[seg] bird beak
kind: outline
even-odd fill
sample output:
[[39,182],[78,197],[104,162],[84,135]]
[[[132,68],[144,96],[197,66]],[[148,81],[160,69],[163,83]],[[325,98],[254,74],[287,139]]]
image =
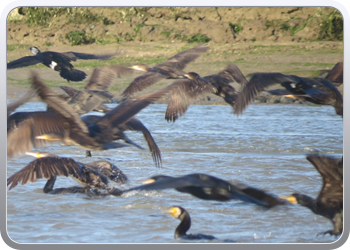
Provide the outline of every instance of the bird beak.
[[296,96],[294,95],[284,95],[287,97],[291,98],[296,99]]
[[36,158],[40,158],[41,156],[42,155],[38,152],[25,152],[26,155],[28,155],[32,156]]
[[293,204],[297,204],[297,201],[295,197],[293,196],[286,196],[283,195],[279,196],[280,198],[288,201]]
[[163,209],[161,211],[162,213],[169,214],[172,216],[173,216],[177,213],[177,209],[173,207],[169,207],[171,208]]
[[155,182],[155,180],[151,178],[149,179],[147,179],[143,181],[142,180],[142,184],[150,184],[154,182]]
[[37,136],[34,138],[38,139],[49,140],[49,137],[46,135],[39,135],[41,136]]

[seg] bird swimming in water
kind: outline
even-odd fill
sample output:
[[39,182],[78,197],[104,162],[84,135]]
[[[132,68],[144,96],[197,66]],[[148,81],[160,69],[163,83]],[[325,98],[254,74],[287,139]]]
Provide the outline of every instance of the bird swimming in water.
[[128,192],[136,190],[145,191],[154,190],[171,189],[173,188],[179,192],[188,193],[200,199],[222,201],[228,201],[234,199],[250,203],[269,208],[278,205],[283,205],[287,203],[283,200],[278,198],[262,190],[244,185],[240,183],[226,181],[210,175],[199,173],[191,174],[178,177],[173,177],[162,175],[154,176],[145,181],[145,184],[123,191]]
[[147,72],[140,76],[135,78],[127,88],[123,91],[122,95],[124,98],[129,97],[135,93],[141,91],[150,86],[164,79],[175,79],[182,78],[184,68],[190,63],[209,50],[209,47],[202,45],[195,47],[188,50],[182,51],[173,56],[166,61],[162,63],[156,65],[152,67],[144,64],[135,64],[129,68]]
[[61,53],[52,51],[41,52],[38,48],[33,46],[29,48],[33,55],[34,56],[26,56],[13,61],[7,63],[7,69],[11,69],[33,65],[40,63],[44,64],[46,66],[51,68],[56,71],[60,72],[60,76],[68,81],[83,81],[86,77],[86,73],[80,70],[75,69],[73,65],[69,62],[79,59],[88,60],[95,59],[104,60],[108,59],[120,53],[118,51],[115,53],[99,55],[83,53],[73,52],[72,51],[68,52]]
[[[119,183],[125,183],[127,179],[126,175],[114,165],[105,161],[99,161],[86,164],[79,162],[77,162],[71,158],[66,158],[45,152],[39,152],[35,153],[27,152],[27,154],[35,157],[38,159],[32,161],[24,168],[10,176],[7,180],[7,186],[10,185],[9,190],[15,188],[20,182],[23,186],[29,182],[36,182],[39,178],[49,179],[43,189],[44,193],[56,194],[65,193],[87,193],[94,189],[103,190],[110,194],[118,196],[122,194],[122,191],[114,187],[109,181],[109,179]],[[79,183],[83,185],[83,187],[79,186],[64,188],[53,189],[57,176],[61,176],[70,177]]]
[[280,197],[283,198],[294,204],[299,204],[310,209],[314,213],[322,216],[332,221],[333,225],[333,230],[329,230],[323,233],[337,236],[343,233],[343,158],[339,159],[328,155],[316,154],[310,154],[306,157],[309,162],[310,161],[323,178],[323,186],[317,198],[315,199],[309,196],[303,194],[295,193],[289,196],[284,196]]
[[169,208],[168,207],[167,213],[181,221],[180,223],[175,230],[174,237],[175,239],[178,238],[193,240],[196,239],[200,239],[213,240],[217,238],[211,235],[201,234],[186,234],[186,232],[190,229],[191,225],[191,218],[188,212],[183,207],[177,206],[173,206]]
[[328,80],[320,77],[310,78],[301,77],[294,75],[287,75],[280,73],[255,73],[251,78],[248,83],[245,84],[238,93],[234,107],[234,112],[236,115],[240,115],[259,93],[265,90],[265,88],[274,84],[281,84],[286,89],[295,97],[315,104],[324,105],[331,105],[334,107],[337,114],[343,116],[343,99],[341,94],[337,88]]
[[226,68],[217,74],[209,75],[201,78],[196,72],[190,72],[183,75],[188,79],[174,81],[171,85],[175,85],[170,97],[168,106],[166,111],[165,118],[168,122],[174,122],[186,112],[188,107],[195,101],[198,96],[206,94],[214,94],[224,99],[226,103],[233,107],[237,96],[237,92],[234,87],[229,84],[235,81],[243,85],[247,82],[244,76],[236,65],[230,63]]

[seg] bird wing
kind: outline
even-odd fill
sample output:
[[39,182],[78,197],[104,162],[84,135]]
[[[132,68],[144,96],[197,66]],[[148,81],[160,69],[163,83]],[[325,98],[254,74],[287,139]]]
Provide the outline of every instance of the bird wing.
[[325,79],[329,80],[330,81],[335,85],[338,86],[342,84],[343,82],[343,62],[338,62],[326,76]]
[[37,180],[42,178],[49,179],[53,176],[67,176],[65,177],[72,176],[78,178],[83,175],[80,167],[74,160],[70,158],[50,157],[46,157],[44,158],[40,158],[35,160],[31,162],[25,167],[19,171],[12,175],[7,179],[7,186],[12,185],[8,188],[10,190],[15,187],[21,182],[22,186],[29,182],[36,182]]
[[131,68],[119,65],[106,65],[108,66],[104,66],[97,68],[95,68],[89,80],[89,81],[85,87],[85,89],[96,90],[105,91],[109,90],[110,87],[116,77],[119,77],[130,74],[134,71]]
[[113,97],[113,95],[106,91],[100,91],[88,90],[84,89],[84,90],[77,91],[75,94],[67,104],[73,108],[77,113],[81,115],[89,112],[93,110],[109,100]]
[[123,91],[122,96],[126,96],[124,97],[130,96],[134,93],[140,91],[141,91],[150,86],[160,81],[161,80],[166,78],[167,76],[158,72],[150,71],[152,72],[147,72],[135,78],[125,90]]
[[143,109],[152,103],[156,101],[165,95],[172,90],[175,86],[170,85],[166,87],[148,94],[143,95],[134,100],[128,99],[124,101],[103,116],[98,122],[98,126],[110,128],[116,127],[126,122]]
[[159,66],[165,66],[170,67],[177,71],[181,71],[182,70],[191,62],[195,60],[204,53],[208,51],[209,47],[201,45],[198,46],[188,50],[182,51],[171,57],[166,61],[163,63],[156,65]]
[[31,89],[30,89],[21,97],[15,101],[7,105],[7,117],[9,117],[11,113],[15,111],[18,107],[29,101],[29,100],[35,96],[35,92]]
[[142,132],[147,142],[154,161],[156,165],[156,167],[161,167],[161,152],[148,129],[146,128],[142,122],[134,117],[125,123],[121,125],[122,130],[127,130],[138,131]]
[[80,118],[77,112],[75,112],[73,108],[68,105],[65,101],[56,96],[53,92],[40,81],[37,74],[33,73],[32,76],[32,87],[37,93],[43,102],[44,102],[49,106],[51,110],[70,124],[71,129],[74,129],[88,135],[89,131],[86,125]]
[[94,162],[86,164],[85,165],[87,168],[91,169],[100,173],[108,178],[113,181],[121,184],[126,182],[128,179],[127,177],[118,167],[111,163],[107,161],[94,161]]
[[186,112],[188,108],[196,99],[199,95],[203,95],[207,93],[215,93],[216,89],[212,85],[206,81],[202,79],[188,79],[184,80],[178,80],[171,84],[174,88],[170,96],[169,103],[165,115],[165,119],[168,121],[172,121],[174,122]]
[[72,61],[76,61],[77,59],[81,59],[86,60],[95,59],[104,60],[109,59],[114,56],[120,54],[120,51],[116,51],[115,53],[105,54],[96,55],[98,54],[81,53],[75,52],[69,51],[71,52],[65,52],[60,54],[65,57],[67,60]]
[[249,82],[242,86],[237,96],[234,108],[234,113],[237,115],[241,114],[251,102],[253,102],[255,98],[259,93],[263,91],[268,87],[274,84],[280,83],[291,82],[295,82],[290,76],[279,73],[255,73],[249,81]]
[[59,86],[59,88],[60,88],[64,91],[70,96],[68,97],[73,97],[75,94],[79,92],[80,91],[69,86]]
[[323,179],[323,186],[319,195],[315,202],[320,203],[324,206],[338,208],[342,208],[343,202],[343,168],[342,161],[333,157],[325,155],[315,154],[311,154],[307,156],[307,160],[311,162],[321,175]]
[[12,69],[16,68],[29,66],[34,65],[39,63],[35,56],[26,56],[21,58],[20,58],[16,60],[12,61],[8,63],[7,64],[7,69]]
[[[7,139],[7,157],[13,157],[19,154],[24,153],[38,147],[42,147],[48,143],[48,141],[39,139],[35,139],[35,137],[41,135],[49,133],[61,134],[62,138],[64,133],[64,125],[59,117],[53,113],[49,112],[23,112],[19,113],[15,113],[9,117],[8,122],[10,122],[14,125],[8,128]],[[13,119],[13,123],[11,122]]]

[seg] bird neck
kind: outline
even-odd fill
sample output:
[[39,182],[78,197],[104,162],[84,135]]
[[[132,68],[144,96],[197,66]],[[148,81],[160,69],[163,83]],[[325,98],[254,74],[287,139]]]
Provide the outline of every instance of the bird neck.
[[43,189],[44,193],[48,193],[52,191],[56,180],[56,176],[52,176],[47,182],[45,185]]
[[181,221],[178,227],[176,228],[174,238],[176,238],[180,237],[184,235],[186,235],[186,233],[189,229],[191,225],[191,219],[189,214],[185,211],[179,218]]
[[318,212],[316,201],[311,197],[306,195],[302,195],[300,194],[297,200],[298,200],[298,204],[299,204],[310,209],[312,211],[317,214]]

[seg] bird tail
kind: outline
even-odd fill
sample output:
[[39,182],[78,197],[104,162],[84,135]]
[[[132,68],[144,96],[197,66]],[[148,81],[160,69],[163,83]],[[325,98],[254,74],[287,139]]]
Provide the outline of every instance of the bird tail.
[[74,69],[62,69],[60,73],[60,76],[65,79],[69,81],[75,81],[75,82],[84,80],[86,77],[87,76],[85,72],[79,70],[72,68]]

